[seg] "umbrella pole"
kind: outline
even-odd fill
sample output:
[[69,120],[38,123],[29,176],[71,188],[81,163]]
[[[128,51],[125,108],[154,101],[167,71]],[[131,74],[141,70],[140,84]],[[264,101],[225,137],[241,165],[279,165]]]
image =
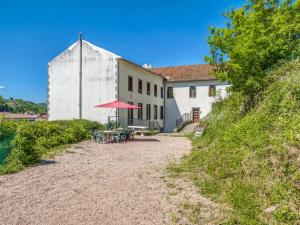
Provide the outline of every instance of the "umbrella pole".
[[119,128],[117,127],[118,121],[118,108],[116,108],[116,128]]

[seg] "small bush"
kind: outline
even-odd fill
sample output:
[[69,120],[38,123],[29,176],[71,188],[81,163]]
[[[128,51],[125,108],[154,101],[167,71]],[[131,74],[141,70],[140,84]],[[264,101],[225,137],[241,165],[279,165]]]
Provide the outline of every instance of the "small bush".
[[13,139],[14,135],[14,129],[8,126],[0,126],[0,165],[4,164],[5,160],[5,158],[9,155],[11,148],[11,140]]
[[151,129],[143,131],[143,134],[146,136],[150,136],[158,134],[160,132],[156,129]]

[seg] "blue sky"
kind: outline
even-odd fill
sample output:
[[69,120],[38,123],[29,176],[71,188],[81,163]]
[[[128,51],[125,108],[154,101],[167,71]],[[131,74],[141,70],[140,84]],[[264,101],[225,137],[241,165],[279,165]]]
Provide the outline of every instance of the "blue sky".
[[126,0],[86,0],[82,1],[70,0],[54,0],[48,1],[34,0],[1,0],[0,7],[0,41],[1,45],[0,56],[0,86],[6,86],[0,89],[0,95],[25,99],[44,103],[47,99],[47,64],[50,60],[77,40],[77,32],[82,30],[84,39],[94,44],[109,50],[139,64],[148,63],[156,67],[165,66],[204,63],[204,56],[208,54],[207,38],[209,26],[223,26],[225,22],[222,12],[231,8],[235,8],[244,4],[246,0],[211,0],[207,1],[201,0]]

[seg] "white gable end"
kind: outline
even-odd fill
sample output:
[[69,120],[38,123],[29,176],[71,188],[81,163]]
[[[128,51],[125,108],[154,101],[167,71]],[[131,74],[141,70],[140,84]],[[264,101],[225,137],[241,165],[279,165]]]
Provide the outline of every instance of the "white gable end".
[[[96,108],[93,106],[115,100],[117,97],[117,84],[118,60],[120,56],[92,44],[86,41],[83,41],[82,46],[82,116],[86,119],[102,122],[106,122],[109,110]],[[79,54],[80,45],[79,40],[72,45],[52,60],[48,65],[48,82],[49,120],[74,119],[79,117],[79,74],[80,52]]]

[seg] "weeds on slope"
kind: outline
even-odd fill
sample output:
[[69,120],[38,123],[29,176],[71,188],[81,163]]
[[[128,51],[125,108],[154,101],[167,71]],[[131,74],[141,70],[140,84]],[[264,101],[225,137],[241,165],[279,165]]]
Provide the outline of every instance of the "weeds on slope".
[[194,181],[200,192],[214,200],[226,205],[231,209],[224,224],[295,224],[300,223],[300,102],[300,63],[294,62],[284,65],[272,72],[273,82],[263,94],[257,106],[246,114],[241,113],[246,98],[237,92],[225,100],[215,104],[212,112],[205,122],[206,129],[202,137],[193,139],[193,149],[191,154],[183,158],[180,164],[171,166],[169,170],[171,174],[187,176]]

